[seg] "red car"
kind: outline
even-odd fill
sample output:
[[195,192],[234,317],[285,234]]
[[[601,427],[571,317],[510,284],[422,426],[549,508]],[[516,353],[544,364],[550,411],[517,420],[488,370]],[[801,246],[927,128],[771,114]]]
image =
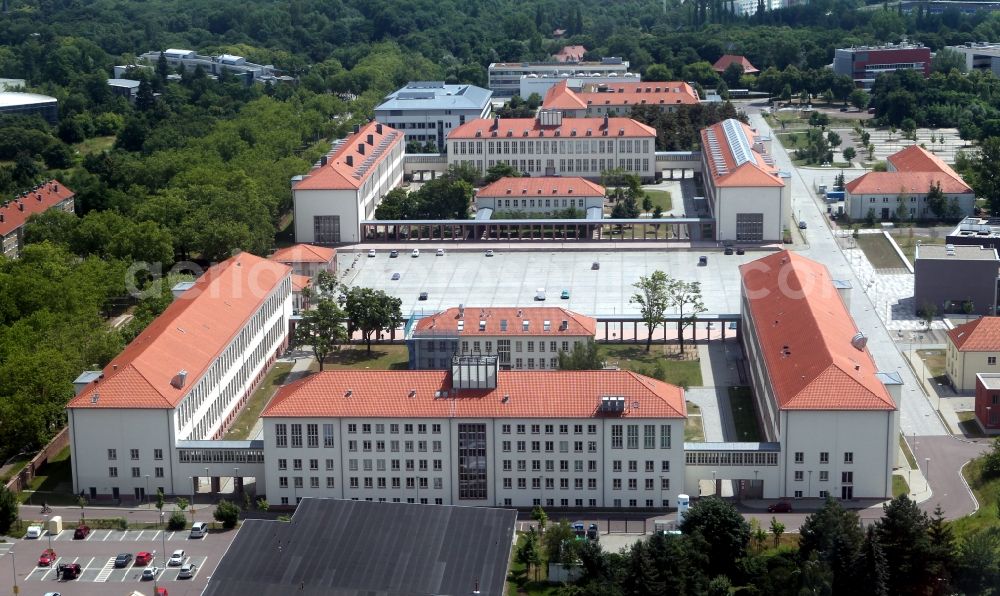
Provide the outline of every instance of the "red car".
[[68,564],[60,564],[58,570],[63,580],[72,580],[77,578],[81,572],[81,566],[76,563],[70,563]]
[[38,560],[38,566],[46,567],[49,566],[56,560],[57,556],[55,551],[51,549],[45,549],[41,555]]
[[781,501],[768,506],[767,511],[773,513],[788,513],[792,512],[792,507],[790,503],[785,501]]
[[79,540],[86,539],[90,532],[89,526],[84,525],[80,525],[75,529],[73,537],[74,540]]
[[142,551],[135,556],[134,563],[137,566],[145,566],[149,564],[152,560],[152,555],[150,552]]

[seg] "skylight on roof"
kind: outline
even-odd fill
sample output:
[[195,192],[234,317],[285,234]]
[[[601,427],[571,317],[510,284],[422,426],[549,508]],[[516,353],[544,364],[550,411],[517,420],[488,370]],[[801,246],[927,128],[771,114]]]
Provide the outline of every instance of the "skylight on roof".
[[757,163],[752,151],[749,140],[746,136],[745,132],[739,122],[733,119],[727,119],[722,124],[722,128],[729,146],[730,152],[737,168],[746,163]]

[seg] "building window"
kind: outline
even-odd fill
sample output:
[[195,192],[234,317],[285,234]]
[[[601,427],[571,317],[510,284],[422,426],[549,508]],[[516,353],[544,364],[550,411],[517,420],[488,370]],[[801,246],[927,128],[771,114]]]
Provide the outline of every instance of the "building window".
[[845,452],[844,455],[844,463],[847,464],[853,464],[853,452]]
[[302,424],[291,424],[291,446],[294,448],[302,448]]
[[329,448],[334,448],[334,424],[324,423],[323,426],[324,443],[324,447]]
[[132,467],[131,470],[133,479],[134,478],[139,478],[141,475],[140,468],[138,467]]
[[318,433],[318,424],[307,424],[307,443],[308,447],[313,448],[318,448],[319,444]]
[[794,473],[794,480],[797,481],[803,481],[804,479],[804,471],[800,470],[796,470]]
[[799,464],[804,463],[804,453],[802,452],[795,452],[794,455],[794,459],[795,463]]
[[318,470],[319,468],[318,461],[320,460],[316,459],[310,459],[309,462],[309,466],[310,470]]
[[287,459],[282,458],[278,458],[278,469],[281,470],[286,470],[287,468]]
[[108,460],[112,460],[113,461],[117,459],[116,449],[109,449],[107,450],[108,456]]
[[159,448],[155,449],[154,450],[154,460],[162,460],[163,458],[163,450]]
[[828,481],[829,477],[829,473],[827,470],[823,470],[819,472],[819,481],[823,482]]
[[130,449],[130,459],[133,460],[139,460],[140,456],[139,449]]
[[287,424],[275,424],[275,431],[276,447],[283,448],[287,447]]
[[458,424],[458,491],[460,500],[486,500],[488,491],[487,476],[486,424]]
[[998,359],[994,356],[992,356],[987,358],[988,362],[988,365],[992,365],[990,366],[996,365],[996,360]]
[[288,488],[288,479],[286,476],[282,476],[280,477],[279,478],[279,487],[282,488]]
[[334,489],[335,487],[335,477],[329,476],[327,477],[326,478],[326,488],[330,489]]
[[340,223],[340,216],[336,215],[313,216],[314,232],[314,242],[317,244],[337,244],[341,242]]
[[164,476],[164,471],[163,467],[155,467],[154,470],[154,474],[156,478],[163,478]]
[[802,498],[803,495],[803,491],[799,490],[795,490],[797,491],[794,491],[794,498]]
[[638,449],[639,425],[631,424],[627,426],[627,449]]
[[763,241],[763,213],[738,213],[736,216],[736,225],[737,241]]
[[117,467],[109,467],[108,469],[109,473],[109,477],[113,478],[117,478],[118,476],[118,471]]
[[829,452],[820,452],[820,462],[821,464],[825,464],[829,463]]
[[334,462],[335,460],[331,458],[327,458],[326,460],[325,458],[325,467],[327,471],[333,471],[334,469]]
[[302,468],[302,459],[293,459],[293,469],[296,470],[301,470]]
[[623,445],[622,438],[623,440],[623,432],[622,425],[618,424],[612,426],[612,445],[611,445],[613,449],[621,449]]
[[649,449],[654,449],[656,445],[655,436],[655,425],[644,425],[644,448]]

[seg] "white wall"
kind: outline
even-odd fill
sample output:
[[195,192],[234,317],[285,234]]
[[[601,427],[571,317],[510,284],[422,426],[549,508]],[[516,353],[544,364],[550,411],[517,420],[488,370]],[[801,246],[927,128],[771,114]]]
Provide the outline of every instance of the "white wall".
[[[890,218],[896,218],[896,210],[899,204],[899,193],[870,195],[853,195],[845,192],[845,209],[851,219],[863,219],[867,217],[869,209],[875,209],[876,219],[882,219],[882,208],[889,208]],[[906,219],[913,219],[933,216],[927,205],[926,195],[916,195],[908,194],[908,197],[904,197],[904,203],[907,213]],[[954,198],[958,201],[959,208],[964,216],[972,215],[975,207],[975,197],[973,192],[965,194],[945,194],[946,200],[949,205]]]
[[[578,137],[548,137],[543,138],[489,137],[488,124],[483,124],[486,137],[475,139],[449,139],[448,144],[448,164],[467,163],[475,167],[484,175],[488,168],[503,161],[532,176],[550,175],[545,169],[552,167],[551,175],[585,177],[591,179],[599,179],[603,171],[620,167],[638,175],[645,180],[653,179],[656,168],[654,137],[616,137],[617,130],[610,131],[607,137],[601,135],[601,130],[592,130],[591,136],[586,135],[586,129],[578,130]],[[563,123],[564,132],[572,128],[572,119]],[[630,141],[632,150],[628,151]]]
[[594,207],[603,208],[605,198],[601,196],[584,197],[580,196],[572,196],[516,195],[512,194],[501,198],[487,197],[477,198],[475,201],[477,208],[491,208],[497,211],[519,211],[537,213],[547,213],[572,207],[582,211]]
[[757,188],[739,187],[716,188],[715,212],[716,222],[716,239],[733,241],[737,240],[737,215],[741,213],[763,213],[763,241],[781,241],[784,227],[788,226],[791,218],[782,187],[763,187]]

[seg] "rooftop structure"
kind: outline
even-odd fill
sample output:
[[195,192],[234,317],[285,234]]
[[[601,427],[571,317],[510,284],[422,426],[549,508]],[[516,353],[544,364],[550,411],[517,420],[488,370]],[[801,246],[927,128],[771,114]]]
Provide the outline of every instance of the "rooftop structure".
[[942,245],[917,244],[914,262],[914,308],[917,315],[932,307],[938,313],[996,315],[998,276],[1000,272],[1000,261],[995,248],[978,245]]
[[292,190],[328,190],[359,189],[377,171],[379,163],[391,156],[391,150],[400,135],[396,130],[377,122],[370,122],[362,128],[356,128],[354,134],[335,143],[332,148],[309,173],[294,181]]
[[784,184],[779,176],[772,157],[767,151],[763,138],[747,125],[735,119],[729,119],[701,131],[703,151],[708,157],[709,170],[715,186],[765,186],[778,187]]
[[654,138],[656,133],[655,129],[630,118],[577,118],[564,120],[556,114],[547,115],[543,112],[538,118],[480,119],[470,122],[452,131],[448,138],[449,141],[478,139],[506,139],[566,138],[635,137]]
[[2,241],[2,254],[8,258],[18,258],[23,247],[23,228],[29,217],[34,214],[39,214],[54,208],[73,213],[75,193],[54,179],[14,196],[12,200],[4,200],[0,205],[0,241]]
[[604,187],[580,177],[506,177],[498,180],[482,188],[476,193],[477,203],[482,199],[540,198],[595,197],[603,198],[605,194]]
[[[170,68],[189,70],[193,70],[199,67],[208,75],[216,77],[226,71],[237,77],[242,78],[246,84],[257,83],[261,84],[294,81],[292,77],[284,76],[272,65],[262,65],[249,62],[242,56],[227,54],[221,54],[216,56],[206,55],[200,55],[194,50],[170,48],[162,52]],[[160,58],[161,52],[151,51],[140,55],[139,59],[149,64],[156,64]]]
[[[1000,316],[985,316],[954,327],[949,331],[946,355],[946,372],[953,389],[959,392],[977,392],[977,402],[979,397],[977,389],[978,379],[982,374],[996,371],[997,359],[1000,354]],[[985,389],[991,389],[996,382],[992,374],[985,379]],[[977,410],[984,414],[983,409],[977,403]],[[1000,415],[1000,406],[993,406],[998,410],[996,414]]]
[[713,68],[717,73],[724,73],[731,64],[737,64],[743,68],[743,74],[755,74],[760,72],[745,56],[739,55],[731,55],[727,54],[722,56],[714,63]]
[[505,336],[539,336],[543,337],[576,336],[594,337],[596,330],[595,319],[558,307],[496,308],[461,307],[449,309],[433,315],[419,319],[413,331],[414,337],[426,333],[455,333],[458,337],[490,335]]
[[290,522],[246,519],[205,589],[204,596],[285,596],[291,593],[302,596],[354,595],[407,596],[418,594],[503,594],[517,515],[513,509],[408,504],[308,498],[299,504]]
[[954,261],[963,260],[973,260],[998,261],[997,250],[977,246],[947,245],[917,244],[915,259],[933,259]]
[[1000,76],[1000,44],[985,42],[966,42],[966,44],[954,46],[946,46],[946,49],[959,53],[964,57],[965,61],[966,70],[970,72],[974,70],[985,71],[989,71],[996,75]]
[[1000,317],[994,316],[987,316],[978,318],[966,323],[959,325],[948,331],[949,340],[959,352],[1000,352]]
[[297,244],[291,246],[280,248],[268,257],[270,260],[282,263],[291,267],[295,276],[305,276],[311,279],[321,271],[332,273],[336,272],[336,250],[332,248],[306,244]]
[[39,114],[49,122],[55,124],[58,120],[58,100],[54,97],[33,93],[0,91],[0,115],[24,115]]

